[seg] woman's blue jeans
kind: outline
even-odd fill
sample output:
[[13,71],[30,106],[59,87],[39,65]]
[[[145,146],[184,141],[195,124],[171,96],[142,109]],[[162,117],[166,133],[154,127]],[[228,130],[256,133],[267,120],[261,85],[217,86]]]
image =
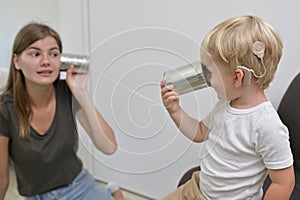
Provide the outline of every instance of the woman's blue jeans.
[[98,182],[89,174],[87,170],[83,169],[70,185],[47,192],[39,195],[35,195],[30,197],[25,197],[25,200],[101,200],[114,200],[109,191]]

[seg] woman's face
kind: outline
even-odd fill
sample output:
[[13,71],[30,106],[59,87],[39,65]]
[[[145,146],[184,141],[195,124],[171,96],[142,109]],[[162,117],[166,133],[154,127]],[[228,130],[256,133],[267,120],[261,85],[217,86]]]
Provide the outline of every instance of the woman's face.
[[23,75],[24,75],[26,84],[47,85],[51,84],[58,78],[60,65],[61,64],[60,59],[60,50],[58,45],[55,39],[50,36],[44,38],[33,43],[27,48],[18,56],[14,54],[14,62],[16,69],[22,71]]

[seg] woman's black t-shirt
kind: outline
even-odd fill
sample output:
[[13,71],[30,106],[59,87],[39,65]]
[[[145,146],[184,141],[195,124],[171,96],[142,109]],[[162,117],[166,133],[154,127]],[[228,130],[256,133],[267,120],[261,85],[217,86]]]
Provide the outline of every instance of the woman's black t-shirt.
[[13,161],[17,179],[19,193],[24,196],[30,196],[43,193],[66,185],[70,184],[82,169],[82,161],[77,157],[78,141],[78,135],[75,114],[80,108],[78,103],[72,95],[65,81],[60,80],[55,86],[56,94],[56,109],[54,118],[47,132],[43,135],[38,134],[31,126],[30,133],[30,140],[22,139],[19,135],[19,127],[14,105],[10,97],[4,97],[7,101],[1,108],[3,112],[0,112],[0,134],[9,138],[9,152],[11,160]]

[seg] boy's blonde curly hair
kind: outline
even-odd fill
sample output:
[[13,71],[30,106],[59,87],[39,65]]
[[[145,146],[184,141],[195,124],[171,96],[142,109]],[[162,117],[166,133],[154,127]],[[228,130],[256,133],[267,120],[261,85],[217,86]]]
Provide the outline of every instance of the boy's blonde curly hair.
[[[226,66],[230,70],[234,71],[237,66],[244,66],[253,70],[255,74],[264,76],[257,78],[256,83],[260,85],[261,88],[267,88],[273,79],[279,62],[281,58],[283,45],[280,37],[273,27],[265,21],[255,16],[245,15],[230,18],[220,23],[211,30],[205,37],[201,45],[201,58],[202,64],[207,65],[209,60],[208,56],[211,55]],[[254,54],[252,45],[258,41],[263,44],[265,47],[262,58]]]

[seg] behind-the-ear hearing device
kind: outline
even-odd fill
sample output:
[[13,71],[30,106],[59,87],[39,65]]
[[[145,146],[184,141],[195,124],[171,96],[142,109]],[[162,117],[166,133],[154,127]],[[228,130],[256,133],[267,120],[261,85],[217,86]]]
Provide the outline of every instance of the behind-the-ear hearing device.
[[248,85],[250,85],[251,81],[251,74],[252,74],[257,78],[261,78],[265,75],[266,71],[265,66],[264,69],[264,73],[260,75],[257,75],[254,70],[244,66],[237,66],[236,68],[242,69],[245,74],[243,81],[243,84]]
[[237,66],[236,68],[242,69],[245,75],[244,74],[243,83],[245,85],[250,85],[251,81],[251,77],[252,73],[256,78],[261,78],[265,75],[266,71],[266,69],[263,60],[265,49],[265,45],[264,43],[260,41],[255,41],[252,46],[252,50],[253,54],[257,56],[261,61],[262,65],[264,69],[264,72],[262,74],[258,75],[256,74],[254,70],[244,66]]
[[237,66],[236,68],[243,70],[244,73],[243,82],[244,85],[250,85],[251,81],[251,75],[253,74],[250,74],[255,72],[253,70],[248,68],[249,67],[241,66]]

